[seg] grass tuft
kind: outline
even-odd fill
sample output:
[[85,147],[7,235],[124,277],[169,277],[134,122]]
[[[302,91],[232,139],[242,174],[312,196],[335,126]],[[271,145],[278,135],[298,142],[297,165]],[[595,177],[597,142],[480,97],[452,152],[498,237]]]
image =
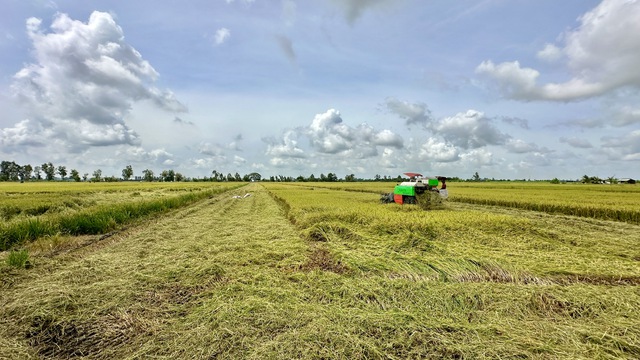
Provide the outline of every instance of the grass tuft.
[[9,253],[6,259],[7,265],[18,268],[29,268],[31,265],[29,259],[29,255],[28,250],[24,249],[19,250],[14,250]]

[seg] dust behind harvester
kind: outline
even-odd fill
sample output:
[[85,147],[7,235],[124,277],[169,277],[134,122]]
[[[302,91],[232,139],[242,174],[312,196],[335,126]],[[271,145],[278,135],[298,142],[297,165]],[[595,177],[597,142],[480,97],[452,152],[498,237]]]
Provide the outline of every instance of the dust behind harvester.
[[395,186],[393,193],[387,193],[382,195],[380,200],[382,203],[415,204],[426,210],[436,208],[442,205],[443,200],[449,196],[446,187],[446,177],[441,176],[431,177],[423,177],[423,175],[418,173],[403,173],[411,179]]

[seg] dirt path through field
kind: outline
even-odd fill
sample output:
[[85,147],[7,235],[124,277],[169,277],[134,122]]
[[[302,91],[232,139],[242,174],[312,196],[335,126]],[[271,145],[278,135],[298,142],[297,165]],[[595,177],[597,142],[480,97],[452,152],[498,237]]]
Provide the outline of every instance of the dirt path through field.
[[[286,219],[278,206],[260,185],[251,185],[178,211],[88,247],[50,260],[43,259],[32,269],[5,281],[0,296],[0,358],[30,358],[40,356],[58,358],[85,356],[92,358],[106,358],[150,355],[174,358],[206,358],[213,353],[229,350],[216,345],[219,336],[232,336],[223,331],[212,334],[224,322],[243,322],[233,316],[243,316],[245,309],[232,309],[230,304],[246,284],[252,284],[253,291],[262,291],[258,284],[267,277],[279,277],[304,261],[306,246]],[[254,294],[244,292],[237,301],[256,306],[257,302],[250,300]],[[227,342],[219,346],[232,346]],[[268,287],[274,286],[271,278]]]

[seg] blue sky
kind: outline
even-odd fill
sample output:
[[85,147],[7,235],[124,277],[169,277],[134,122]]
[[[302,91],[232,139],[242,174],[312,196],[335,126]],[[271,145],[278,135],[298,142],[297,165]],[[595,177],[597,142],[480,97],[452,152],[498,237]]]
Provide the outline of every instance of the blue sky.
[[576,179],[586,175],[640,178],[640,35],[640,0],[521,0],[438,0],[205,0],[178,3],[153,1],[99,1],[3,0],[0,7],[0,159],[35,165],[49,162],[88,174],[100,168],[104,175],[118,175],[130,163],[138,176],[146,168],[158,173],[169,168],[191,177],[209,176],[212,171],[296,176],[334,172],[340,177],[353,173],[357,177],[394,176],[408,171],[469,178],[477,171],[483,178]]

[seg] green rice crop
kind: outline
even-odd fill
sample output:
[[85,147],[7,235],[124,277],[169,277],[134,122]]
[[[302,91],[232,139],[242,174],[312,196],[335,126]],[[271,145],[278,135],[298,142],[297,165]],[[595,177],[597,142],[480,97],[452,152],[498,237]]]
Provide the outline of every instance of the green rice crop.
[[[0,204],[0,208],[17,207],[22,215],[0,224],[0,251],[46,236],[51,236],[59,233],[71,235],[94,234],[102,234],[143,217],[181,207],[199,200],[242,185],[236,184],[215,184],[206,186],[200,185],[187,187],[183,184],[179,187],[174,186],[160,187],[144,183],[133,186],[98,186],[91,188],[86,187],[91,184],[75,184],[75,192],[69,184],[61,184],[59,190],[49,184],[39,191],[27,191],[22,193],[6,192],[5,197]],[[33,209],[42,207],[45,202],[47,210],[30,215]],[[143,191],[151,192],[145,196],[131,196],[132,192],[140,194]],[[53,212],[49,210],[60,207],[66,210]],[[32,185],[29,190],[36,190]]]

